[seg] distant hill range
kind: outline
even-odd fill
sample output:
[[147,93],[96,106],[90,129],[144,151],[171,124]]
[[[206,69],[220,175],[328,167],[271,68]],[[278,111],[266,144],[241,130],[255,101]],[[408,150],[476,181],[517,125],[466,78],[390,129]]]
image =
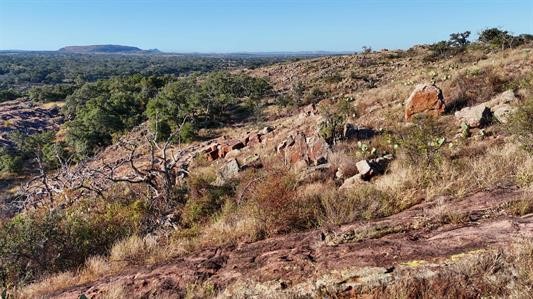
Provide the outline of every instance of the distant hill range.
[[62,48],[58,50],[59,52],[72,53],[83,53],[92,54],[96,53],[115,54],[139,54],[160,53],[160,51],[156,49],[147,50],[143,50],[137,47],[118,45],[89,45],[85,46],[67,46]]

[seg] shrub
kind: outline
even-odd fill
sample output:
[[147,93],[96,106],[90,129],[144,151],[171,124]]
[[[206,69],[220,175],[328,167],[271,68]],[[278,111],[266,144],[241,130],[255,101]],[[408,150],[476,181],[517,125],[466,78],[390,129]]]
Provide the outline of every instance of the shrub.
[[503,50],[507,47],[511,47],[515,37],[508,33],[508,31],[503,30],[496,28],[489,28],[484,30],[479,33],[478,41],[482,43],[488,44],[494,46],[499,47]]
[[264,226],[264,230],[266,234],[271,235],[281,234],[306,229],[317,225],[315,214],[317,207],[315,202],[299,195],[296,190],[297,184],[296,178],[283,168],[269,170],[268,173],[261,182],[257,184],[252,192],[250,200],[255,207],[255,216]]
[[508,129],[511,133],[515,135],[525,150],[531,154],[533,154],[533,98],[529,98],[529,99],[525,101],[511,117],[508,125]]
[[392,214],[397,211],[398,206],[395,201],[395,198],[388,193],[379,189],[372,185],[368,184],[364,184],[348,191],[338,191],[331,188],[325,192],[322,187],[314,196],[318,198],[320,205],[318,220],[321,226],[346,224],[358,220],[366,220],[384,217]]
[[222,207],[226,199],[234,194],[234,188],[231,183],[227,183],[221,186],[216,186],[212,185],[213,179],[205,176],[196,174],[190,177],[188,181],[189,196],[181,213],[182,223],[188,227],[192,227],[196,225],[201,224],[208,220],[218,212]]
[[447,108],[447,110],[458,110],[466,106],[471,106],[488,100],[496,94],[504,91],[506,83],[511,79],[500,75],[494,68],[490,67],[488,68],[471,70],[466,72],[463,72],[458,75],[451,81],[450,88],[450,99],[447,105],[452,108]]
[[432,168],[437,166],[441,160],[441,148],[445,141],[445,137],[443,137],[444,130],[439,125],[436,120],[430,117],[418,117],[414,119],[414,124],[399,134],[395,143],[399,144],[401,153],[405,156],[407,164],[415,165],[427,168]]
[[138,230],[138,224],[144,212],[135,205],[109,204],[100,203],[99,205],[84,203],[64,210],[41,211],[29,214],[20,214],[3,224],[0,228],[0,277],[0,283],[9,285],[22,284],[29,282],[45,274],[68,270],[82,265],[88,256],[106,253],[111,247],[114,242]]
[[23,163],[21,157],[16,155],[5,148],[0,148],[0,173],[17,173],[21,172]]

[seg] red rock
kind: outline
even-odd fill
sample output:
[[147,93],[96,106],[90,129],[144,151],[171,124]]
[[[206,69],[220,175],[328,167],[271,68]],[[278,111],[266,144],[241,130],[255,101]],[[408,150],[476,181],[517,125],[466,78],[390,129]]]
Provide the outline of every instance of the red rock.
[[294,144],[286,149],[285,154],[287,160],[292,164],[294,164],[299,161],[304,161],[308,164],[308,157],[307,155],[308,151],[308,147],[304,133],[298,132],[294,138]]
[[248,135],[245,140],[246,142],[245,141],[246,146],[254,146],[261,143],[262,139],[260,134],[256,133],[252,133]]
[[328,157],[330,150],[329,146],[326,141],[322,138],[318,137],[313,137],[308,140],[308,157],[310,161],[316,165],[323,164],[327,162]]
[[445,108],[444,98],[442,92],[439,88],[434,85],[425,84],[417,85],[407,100],[405,104],[405,119],[410,120],[414,115],[419,114],[424,114],[434,116],[439,116],[444,112]]
[[246,146],[240,141],[238,140],[227,140],[229,141],[225,141],[225,143],[219,146],[219,158],[223,158],[229,152],[236,149],[240,149]]
[[207,155],[207,160],[209,161],[213,161],[219,158],[219,152],[218,148],[214,148],[214,149],[206,153]]

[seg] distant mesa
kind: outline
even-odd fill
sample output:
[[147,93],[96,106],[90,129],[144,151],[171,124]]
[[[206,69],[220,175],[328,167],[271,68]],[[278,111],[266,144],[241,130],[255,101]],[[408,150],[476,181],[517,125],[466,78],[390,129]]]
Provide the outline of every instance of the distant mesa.
[[90,54],[97,53],[120,54],[138,54],[155,53],[159,53],[160,51],[156,49],[148,50],[143,50],[137,47],[118,45],[88,45],[86,46],[67,46],[62,48],[58,50],[59,52],[72,53],[85,53]]

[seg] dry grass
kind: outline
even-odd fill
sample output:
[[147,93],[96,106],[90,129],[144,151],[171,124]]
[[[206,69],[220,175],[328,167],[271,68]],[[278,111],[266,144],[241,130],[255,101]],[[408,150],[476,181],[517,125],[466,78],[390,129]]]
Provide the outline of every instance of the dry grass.
[[437,271],[413,269],[402,277],[384,284],[372,291],[372,298],[485,298],[500,297],[521,298],[529,298],[533,290],[533,242],[525,241],[513,245],[509,250],[486,251],[474,252],[456,257],[452,256],[448,266],[443,266]]
[[79,272],[71,272],[71,271],[55,274],[41,280],[39,282],[28,285],[23,288],[18,292],[17,297],[24,298],[42,298],[55,291],[76,285],[79,285],[96,280],[106,275],[110,275],[117,272],[120,269],[113,268],[105,258],[98,256],[94,256],[87,259],[84,268],[83,266]]
[[218,246],[230,244],[236,244],[240,242],[251,242],[256,241],[262,238],[261,224],[259,220],[253,216],[257,213],[252,209],[256,208],[253,205],[245,204],[241,206],[240,207],[233,203],[225,205],[220,215],[212,223],[202,230],[202,232],[199,238],[199,243],[206,245]]

